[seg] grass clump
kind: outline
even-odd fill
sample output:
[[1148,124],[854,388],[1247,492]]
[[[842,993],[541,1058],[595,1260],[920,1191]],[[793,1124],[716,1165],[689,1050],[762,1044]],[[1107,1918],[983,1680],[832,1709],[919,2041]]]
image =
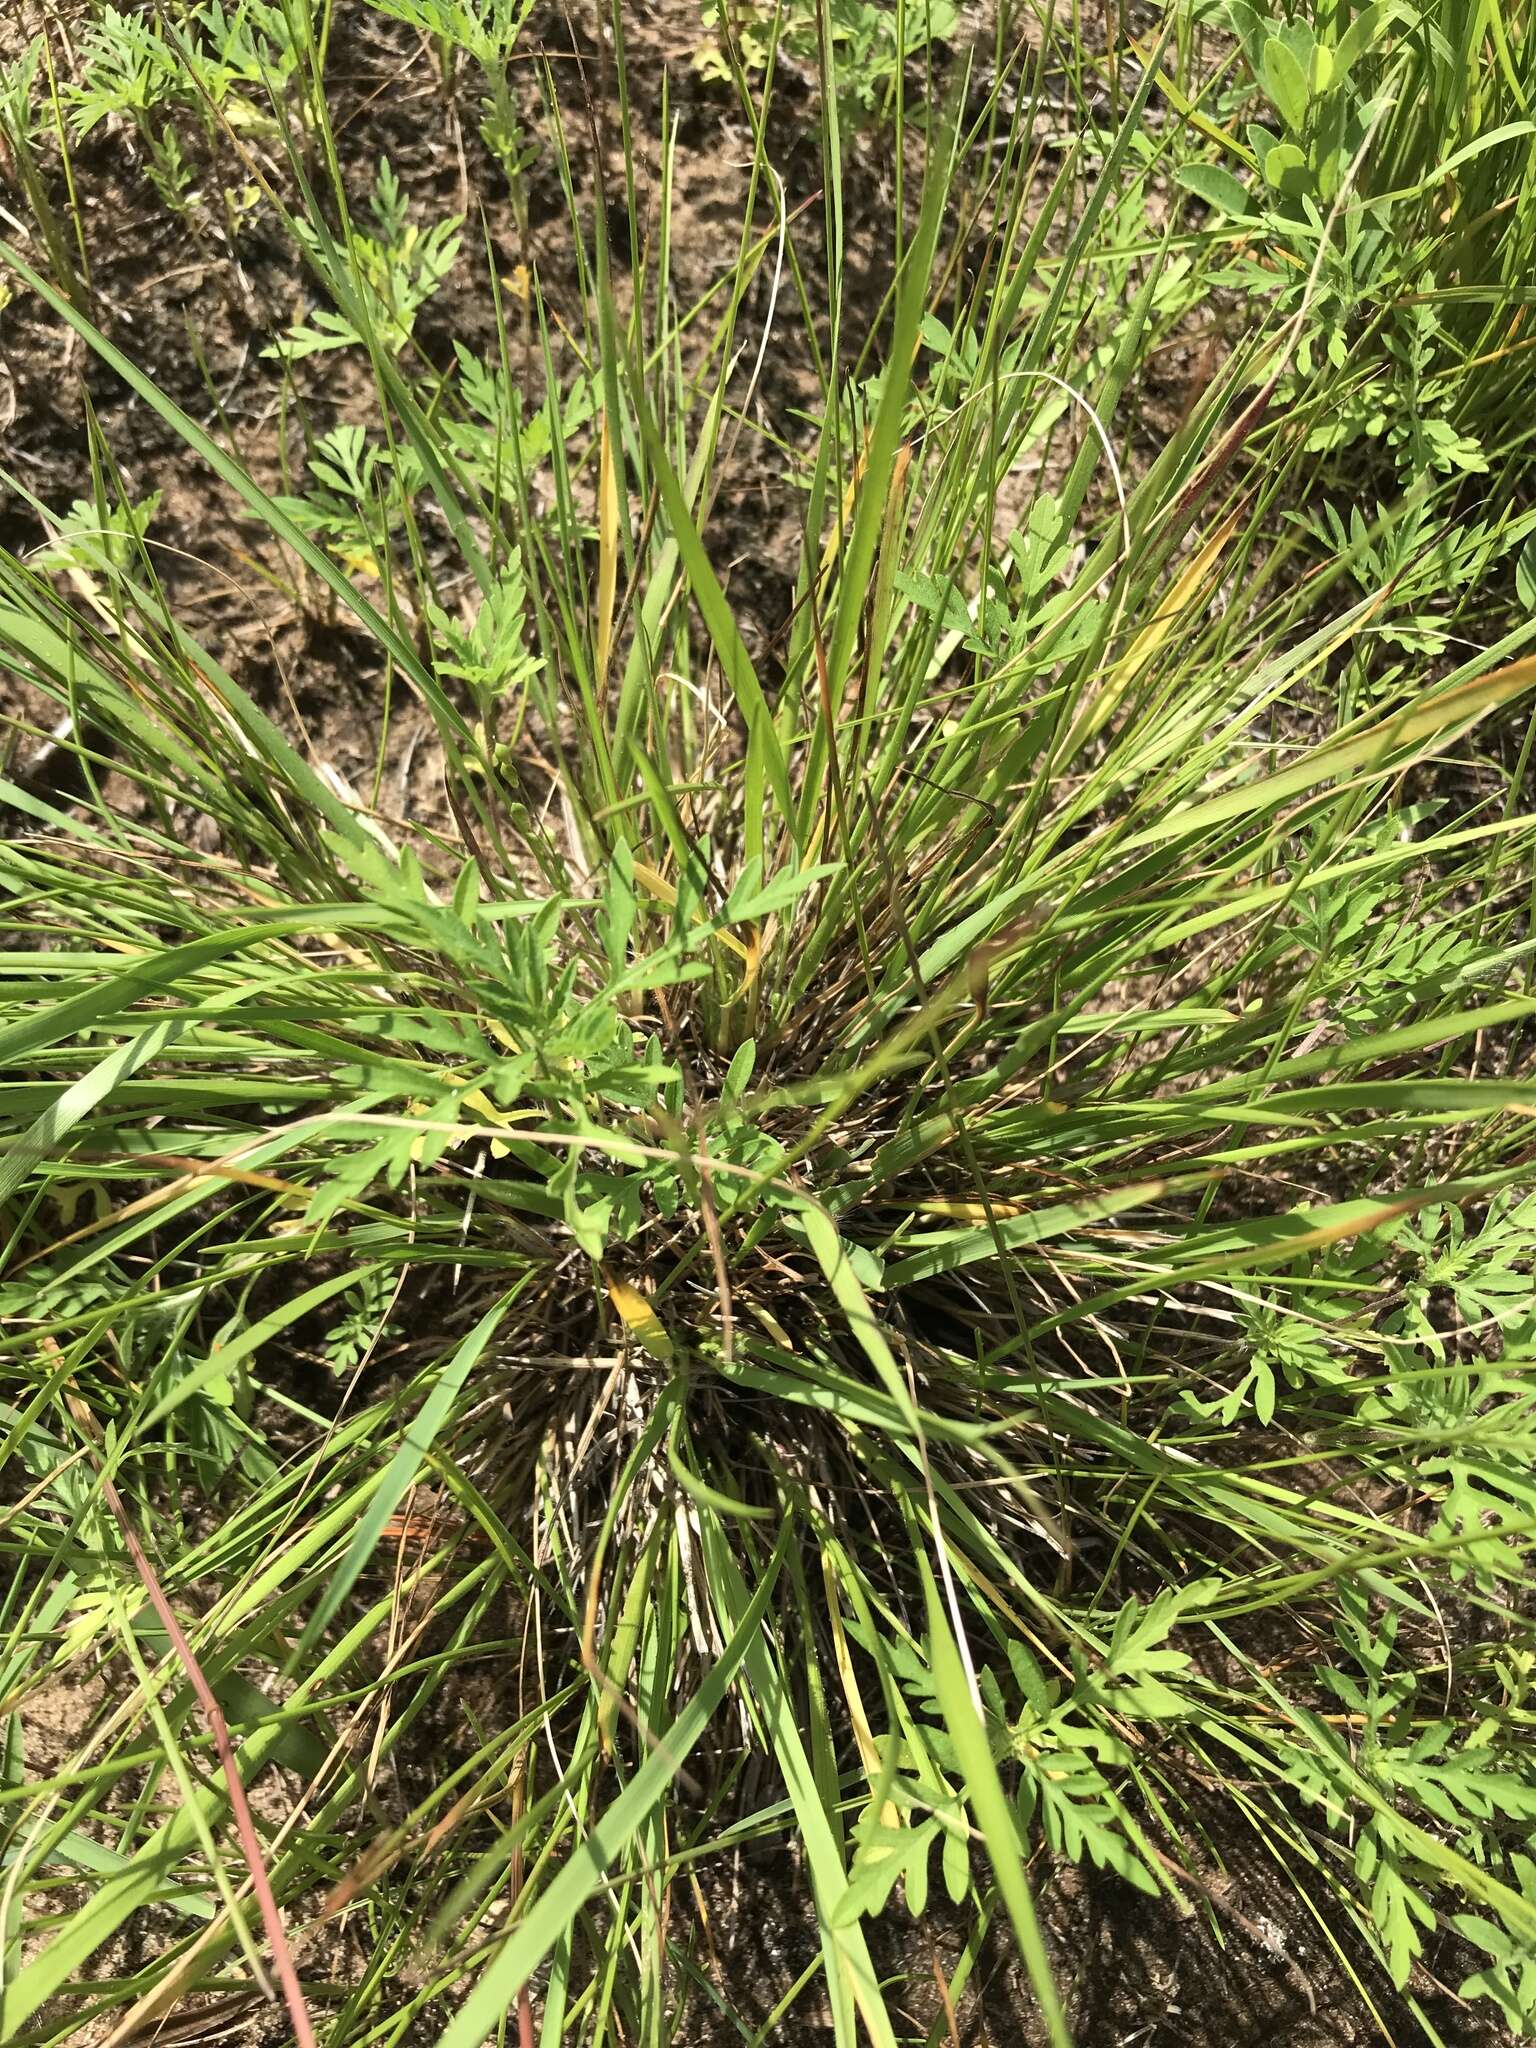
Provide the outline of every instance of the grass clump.
[[[1071,1866],[1181,1925],[1255,1935],[1235,1874],[1263,1865],[1366,2025],[1440,2042],[1453,1997],[1533,2031],[1531,1347],[1529,625],[1518,293],[1530,253],[1523,22],[1488,12],[1452,46],[1438,10],[1264,22],[1246,6],[1104,54],[1054,19],[943,66],[936,9],[886,82],[904,153],[883,269],[854,262],[858,157],[824,79],[818,203],[793,201],[776,169],[778,63],[798,11],[726,54],[748,152],[735,245],[684,284],[676,126],[647,157],[633,47],[516,67],[523,8],[283,5],[98,18],[75,85],[26,53],[7,140],[49,208],[4,255],[19,304],[84,350],[204,486],[295,640],[366,678],[364,770],[343,774],[295,701],[194,622],[136,454],[87,411],[82,492],[65,515],[10,478],[47,545],[0,555],[0,659],[16,682],[4,1063],[6,1605],[5,2037],[127,2036],[208,1995],[256,2001],[269,1946],[295,2035],[333,2042],[775,2038],[816,1996],[838,2041],[945,2040],[990,1938],[1015,1951],[1040,2039],[1080,2028],[1057,1876]],[[133,352],[63,236],[106,38],[153,38],[207,156],[238,304],[253,218],[290,253],[305,310],[252,336],[284,433],[262,461]],[[419,34],[436,91],[483,101],[478,221],[380,158],[355,162],[327,91],[338,36]],[[710,1950],[726,1857],[791,1837],[818,1947],[754,2019]],[[717,537],[744,473],[794,516],[768,628]],[[930,2022],[887,1983],[884,1909],[959,1930]],[[120,93],[159,203],[206,213],[166,160],[169,116]],[[42,1772],[27,1720],[64,1686],[86,1699],[83,1728]],[[260,120],[206,84],[225,36]],[[531,244],[550,165],[566,268]],[[1155,379],[1181,353],[1198,366],[1159,425]],[[248,1837],[227,1826],[233,1769],[253,1788]]]

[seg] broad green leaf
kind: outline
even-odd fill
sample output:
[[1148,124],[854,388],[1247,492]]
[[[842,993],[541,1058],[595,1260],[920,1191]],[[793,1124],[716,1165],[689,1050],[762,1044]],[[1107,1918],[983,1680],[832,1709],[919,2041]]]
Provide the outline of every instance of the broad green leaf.
[[1270,185],[1287,196],[1297,196],[1306,189],[1308,180],[1306,160],[1302,151],[1293,143],[1281,142],[1268,151],[1263,162],[1264,175]]
[[1177,173],[1178,182],[1217,211],[1236,217],[1242,217],[1251,210],[1251,201],[1246,188],[1234,174],[1223,167],[1212,163],[1192,163],[1181,166]]
[[1279,36],[1271,36],[1265,41],[1262,63],[1262,80],[1272,102],[1292,133],[1300,133],[1305,126],[1310,102],[1306,75],[1295,53]]

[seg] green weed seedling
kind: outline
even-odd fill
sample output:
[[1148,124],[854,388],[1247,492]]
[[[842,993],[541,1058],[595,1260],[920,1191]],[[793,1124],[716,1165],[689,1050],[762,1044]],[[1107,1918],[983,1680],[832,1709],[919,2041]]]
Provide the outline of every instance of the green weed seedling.
[[127,121],[144,147],[148,174],[166,209],[177,217],[190,217],[196,174],[171,115],[186,99],[187,81],[177,49],[158,30],[151,16],[106,6],[94,21],[82,50],[82,81],[68,91],[75,137],[84,138],[105,120],[116,118]]
[[513,83],[512,58],[533,7],[533,0],[372,0],[378,11],[411,25],[432,39],[445,91],[452,92],[459,63],[466,62],[477,68],[485,89],[479,134],[501,169],[516,200],[521,195],[523,176],[535,157],[519,109]]
[[149,178],[168,210],[198,231],[208,183],[218,195],[219,221],[232,251],[241,220],[257,207],[261,194],[227,140],[270,140],[280,132],[281,119],[304,105],[290,90],[302,69],[305,51],[298,0],[285,7],[272,0],[200,0],[200,4],[169,13],[100,8],[82,48],[80,82],[67,91],[75,136],[83,138],[109,117],[127,122],[143,146]]
[[377,580],[406,522],[410,505],[423,480],[409,449],[371,444],[363,427],[342,425],[319,437],[310,451],[307,465],[313,488],[303,495],[280,498],[278,504],[304,531],[323,539],[338,561],[352,573]]
[[373,228],[349,228],[343,248],[302,220],[295,226],[321,277],[335,289],[342,304],[358,293],[364,303],[349,313],[336,306],[316,308],[308,321],[299,321],[262,353],[291,363],[317,353],[373,343],[392,356],[408,348],[419,311],[440,289],[457,259],[462,235],[460,218],[444,218],[424,230],[410,219],[410,202],[387,159],[380,164],[367,205]]
[[832,0],[823,10],[810,0],[750,0],[744,5],[728,0],[702,0],[702,23],[707,35],[694,60],[705,77],[729,77],[737,65],[750,74],[761,74],[779,54],[815,71],[826,53],[843,117],[856,121],[893,118],[899,74],[908,62],[955,35],[960,15],[952,0],[911,0],[904,6],[879,4],[879,0]]

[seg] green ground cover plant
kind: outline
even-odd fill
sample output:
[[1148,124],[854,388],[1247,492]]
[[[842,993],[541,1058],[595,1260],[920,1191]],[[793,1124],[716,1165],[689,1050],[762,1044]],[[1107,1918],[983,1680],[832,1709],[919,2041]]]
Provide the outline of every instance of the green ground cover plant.
[[[0,79],[9,292],[176,452],[156,476],[87,401],[81,493],[52,504],[8,467],[0,663],[15,692],[6,804],[0,1311],[0,2036],[120,2041],[221,2000],[254,2039],[443,2043],[957,2039],[989,1940],[1017,1958],[1038,2040],[1086,2040],[1052,1905],[1063,1869],[1233,1940],[1255,1926],[1223,1875],[1261,1860],[1372,2038],[1435,2042],[1536,2033],[1532,1068],[1536,527],[1526,386],[1536,80],[1520,6],[1179,7],[1145,30],[1004,8],[967,44],[953,10],[784,5],[689,16],[743,141],[746,202],[703,290],[680,283],[678,123],[646,133],[622,8],[562,73],[549,26],[522,4],[266,0],[121,11],[92,4],[69,42],[40,31]],[[96,287],[77,196],[104,126],[245,305],[255,236],[288,251],[303,305],[250,337],[283,434],[268,460],[136,350]],[[226,561],[373,678],[365,776],[351,778],[184,604],[161,493],[192,469],[241,537]],[[386,155],[359,163],[334,108],[336,44],[355,22],[404,39],[488,179],[450,208]],[[816,1947],[755,2019],[711,1956],[712,1876],[744,1848],[790,1841]],[[782,621],[762,632],[720,506],[749,461],[794,511]],[[880,1959],[899,1913],[957,1931],[930,2018]],[[567,205],[563,283],[502,259],[495,208],[526,238],[537,166]],[[792,192],[779,171],[781,100],[816,66],[817,186]],[[883,139],[887,241],[874,268],[851,225],[864,121]],[[39,1766],[28,1729],[62,1689],[86,1704],[62,1756]],[[440,810],[401,810],[406,734],[439,762]],[[1183,356],[1197,365],[1164,418],[1155,379]]]

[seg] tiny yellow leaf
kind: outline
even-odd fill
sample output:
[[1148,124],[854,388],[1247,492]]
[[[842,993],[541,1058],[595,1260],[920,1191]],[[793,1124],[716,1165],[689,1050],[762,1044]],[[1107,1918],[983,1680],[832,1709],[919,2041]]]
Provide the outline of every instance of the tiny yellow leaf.
[[601,432],[598,506],[599,556],[596,616],[595,665],[600,688],[606,683],[614,622],[619,556],[618,542],[620,509],[614,446],[609,417],[605,407]]
[[649,1298],[626,1282],[606,1277],[607,1291],[628,1335],[659,1359],[670,1362],[673,1354],[672,1342],[660,1321]]
[[634,877],[639,884],[669,908],[675,906],[677,899],[676,888],[653,868],[636,860],[633,864]]
[[984,1223],[990,1215],[1001,1218],[1013,1217],[1024,1213],[1024,1205],[1015,1201],[993,1200],[989,1202],[943,1198],[935,1198],[913,1205],[917,1213],[970,1223]]
[[336,557],[342,567],[354,574],[374,580],[380,579],[380,571],[375,553],[370,547],[344,546],[335,549]]
[[[633,867],[634,879],[653,896],[669,908],[675,907],[677,900],[677,889],[657,871],[644,863],[635,860]],[[744,992],[755,974],[754,955],[745,944],[728,931],[720,930],[713,934],[716,942],[737,954],[750,970],[737,995]]]
[[[494,1104],[482,1089],[476,1087],[466,1092],[461,1099],[463,1108],[470,1110],[487,1121],[508,1128],[514,1127],[518,1122],[528,1120],[528,1112],[519,1113],[503,1111]],[[509,1145],[501,1140],[491,1139],[489,1148],[492,1157],[499,1160],[509,1155]]]

